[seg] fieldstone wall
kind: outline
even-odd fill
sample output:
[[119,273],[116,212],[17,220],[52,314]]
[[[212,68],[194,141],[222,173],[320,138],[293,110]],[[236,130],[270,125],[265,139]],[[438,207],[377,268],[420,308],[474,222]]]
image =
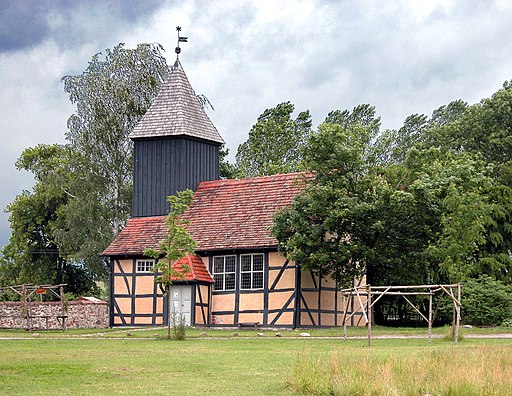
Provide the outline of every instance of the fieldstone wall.
[[105,301],[94,302],[84,299],[67,302],[67,309],[63,316],[61,302],[35,302],[31,303],[30,311],[28,315],[26,306],[20,302],[0,302],[0,328],[19,329],[36,329],[40,330],[49,329],[62,329],[62,319],[64,319],[66,328],[107,328],[109,323],[108,316],[108,305]]

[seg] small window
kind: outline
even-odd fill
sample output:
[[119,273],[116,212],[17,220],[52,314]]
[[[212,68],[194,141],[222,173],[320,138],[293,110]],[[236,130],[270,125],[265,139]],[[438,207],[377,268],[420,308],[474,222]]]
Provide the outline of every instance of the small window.
[[141,273],[147,273],[152,272],[153,268],[154,268],[155,260],[146,259],[144,260],[137,260],[136,265],[136,272]]
[[213,258],[213,262],[212,273],[214,281],[214,291],[232,290],[236,289],[235,288],[236,256],[218,256]]
[[240,288],[245,290],[256,289],[263,289],[263,268],[264,258],[263,254],[247,254],[240,256],[241,261],[240,276],[241,274],[240,283]]

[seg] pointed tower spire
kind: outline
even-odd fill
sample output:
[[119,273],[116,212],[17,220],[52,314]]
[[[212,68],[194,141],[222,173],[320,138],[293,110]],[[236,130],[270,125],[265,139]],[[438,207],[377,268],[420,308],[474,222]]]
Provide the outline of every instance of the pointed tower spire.
[[[225,142],[205,112],[184,71],[178,57],[150,108],[128,136],[134,141],[134,178],[132,212],[132,217],[140,217],[164,215],[168,212],[167,196],[174,195],[179,191],[189,188],[195,190],[200,182],[219,179],[219,146]],[[178,27],[178,43],[176,50],[177,56],[181,51],[179,43],[187,41],[187,37],[180,36],[181,27]]]
[[128,136],[133,139],[157,137],[186,136],[202,139],[220,144],[225,142],[205,112],[186,75],[179,60],[177,59],[169,75],[163,83],[157,96],[150,108]]

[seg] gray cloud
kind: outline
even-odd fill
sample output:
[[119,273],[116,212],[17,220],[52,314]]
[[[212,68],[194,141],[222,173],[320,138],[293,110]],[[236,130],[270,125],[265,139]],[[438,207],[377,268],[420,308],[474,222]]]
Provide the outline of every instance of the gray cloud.
[[107,36],[112,35],[113,31],[145,19],[155,13],[163,3],[157,0],[87,0],[83,1],[69,0],[0,0],[0,52],[6,52],[17,51],[36,47],[46,40],[53,40],[64,48],[68,48],[95,39],[98,35]]
[[[40,143],[63,142],[67,117],[74,111],[62,90],[61,76],[83,72],[92,55],[123,41],[130,49],[140,42],[160,42],[167,50],[168,63],[173,63],[176,40],[175,25],[182,25],[184,36],[190,36],[179,57],[196,92],[206,95],[216,108],[208,113],[231,149],[232,157],[263,110],[290,99],[296,106],[296,111],[310,110],[317,125],[333,109],[351,108],[363,102],[375,105],[385,128],[399,128],[405,117],[413,113],[430,113],[436,108],[458,98],[474,103],[499,89],[503,81],[512,78],[512,3],[504,1],[433,1],[409,0],[376,3],[370,0],[351,2],[304,0],[269,2],[256,0],[159,2],[155,1],[0,1],[0,79],[2,86],[0,93],[0,139],[0,164],[2,168],[0,206],[4,207],[24,188],[30,188],[31,176],[14,170],[14,162],[24,148]],[[0,247],[5,243],[8,227],[5,216],[0,215]],[[46,8],[24,9],[25,4],[44,4]],[[13,11],[3,5],[23,4]],[[16,30],[20,24],[27,31]]]

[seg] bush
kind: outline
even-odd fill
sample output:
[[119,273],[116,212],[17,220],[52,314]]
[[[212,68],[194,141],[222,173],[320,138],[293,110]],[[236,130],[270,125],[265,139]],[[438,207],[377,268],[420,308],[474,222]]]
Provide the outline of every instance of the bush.
[[465,282],[462,294],[462,319],[464,323],[478,326],[487,325],[495,326],[501,324],[507,319],[512,318],[512,291],[510,287],[486,275],[482,275],[477,279],[472,279]]

